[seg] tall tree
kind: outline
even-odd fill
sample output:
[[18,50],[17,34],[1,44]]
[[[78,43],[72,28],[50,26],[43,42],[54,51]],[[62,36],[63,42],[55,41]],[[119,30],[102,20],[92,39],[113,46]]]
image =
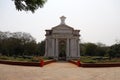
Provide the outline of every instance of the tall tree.
[[80,51],[82,56],[86,56],[84,55],[89,56],[104,56],[105,55],[108,48],[108,47],[104,45],[106,44],[98,43],[100,44],[88,43],[81,43],[80,46]]
[[34,55],[35,52],[36,54],[36,47],[37,45],[35,40],[29,33],[19,32],[12,33],[8,32],[0,32],[0,54],[10,56],[15,56],[30,55]]
[[22,10],[26,11],[30,11],[34,13],[36,9],[41,8],[43,7],[47,0],[11,0],[15,2],[14,3],[16,7],[17,10],[22,11]]
[[85,55],[92,56],[94,56],[96,52],[97,45],[96,45],[93,43],[86,43],[85,46],[86,47],[85,50]]
[[37,44],[37,55],[43,56],[45,53],[45,40],[41,41],[41,42]]
[[116,57],[120,57],[120,44],[116,44],[112,45],[109,49],[108,52],[110,58]]

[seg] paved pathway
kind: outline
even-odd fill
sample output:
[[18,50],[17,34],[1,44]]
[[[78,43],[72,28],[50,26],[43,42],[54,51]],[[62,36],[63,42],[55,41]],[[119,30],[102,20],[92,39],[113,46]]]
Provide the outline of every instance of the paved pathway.
[[120,67],[116,67],[104,68],[84,68],[78,67],[75,65],[70,63],[62,62],[58,62],[56,63],[52,63],[41,68],[42,67],[32,67],[18,66],[8,65],[0,64],[0,80],[120,80]]

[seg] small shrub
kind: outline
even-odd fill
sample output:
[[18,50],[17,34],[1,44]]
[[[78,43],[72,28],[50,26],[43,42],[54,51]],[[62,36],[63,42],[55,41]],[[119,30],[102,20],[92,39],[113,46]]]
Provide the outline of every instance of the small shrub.
[[8,60],[10,59],[6,56],[0,56],[0,59],[3,60]]

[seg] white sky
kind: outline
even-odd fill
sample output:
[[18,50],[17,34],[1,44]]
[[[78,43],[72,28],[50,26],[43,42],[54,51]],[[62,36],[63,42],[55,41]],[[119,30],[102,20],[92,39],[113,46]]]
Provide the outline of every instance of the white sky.
[[23,12],[25,11],[20,12],[16,10],[14,4],[12,0],[0,0],[0,31],[20,32],[26,32],[31,34],[36,40],[38,42],[45,39],[45,31],[46,29],[50,29],[60,23],[59,17],[63,15],[67,17],[66,22],[66,24],[76,29],[80,29],[81,30],[80,35],[81,33],[81,42],[92,42],[94,43],[101,42],[107,45],[111,45],[115,43],[116,40],[120,40],[120,0],[48,0],[44,7],[40,9],[40,8],[33,14],[30,12]]

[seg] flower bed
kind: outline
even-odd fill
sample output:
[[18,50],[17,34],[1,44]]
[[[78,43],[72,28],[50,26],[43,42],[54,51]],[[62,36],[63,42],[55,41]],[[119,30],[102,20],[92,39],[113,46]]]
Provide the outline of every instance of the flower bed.
[[69,60],[69,62],[74,64],[80,67],[120,67],[120,63],[83,63],[79,61],[75,60],[77,61],[73,60]]
[[1,60],[0,59],[0,63],[3,64],[15,65],[28,66],[40,66],[40,63],[38,62],[23,62],[11,61],[5,60],[7,61]]
[[3,64],[15,65],[28,66],[32,66],[43,67],[43,66],[53,62],[55,62],[55,60],[48,60],[46,61],[42,60],[39,62],[22,62],[18,61],[20,62],[16,61],[4,60],[0,60],[0,63]]

